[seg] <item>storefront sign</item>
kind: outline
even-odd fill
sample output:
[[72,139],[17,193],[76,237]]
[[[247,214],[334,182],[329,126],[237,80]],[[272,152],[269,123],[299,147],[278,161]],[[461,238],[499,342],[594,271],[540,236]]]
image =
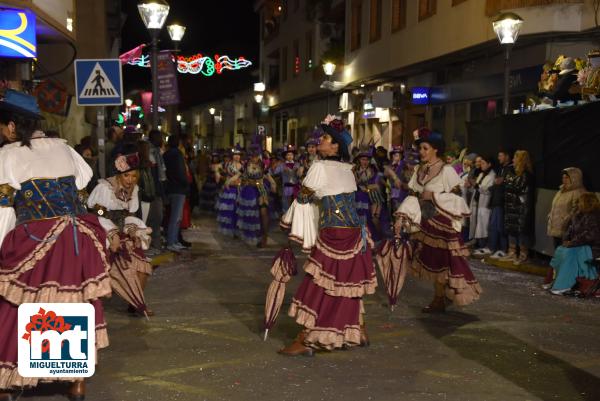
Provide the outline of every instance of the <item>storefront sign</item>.
[[430,98],[431,88],[425,87],[413,87],[412,89],[411,87],[412,99],[412,104],[419,105],[426,105],[430,103]]
[[369,100],[365,100],[363,104],[363,118],[367,119],[370,118],[375,118],[376,111],[370,99]]
[[36,38],[36,26],[35,15],[28,10],[4,8],[0,8],[0,57],[23,58],[34,58],[37,56]]

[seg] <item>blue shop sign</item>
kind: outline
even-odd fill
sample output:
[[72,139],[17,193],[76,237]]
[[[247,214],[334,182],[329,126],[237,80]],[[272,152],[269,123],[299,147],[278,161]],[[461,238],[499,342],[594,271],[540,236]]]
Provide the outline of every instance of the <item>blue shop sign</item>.
[[23,58],[34,58],[37,56],[36,40],[36,19],[35,14],[28,10],[5,8],[0,8],[0,57]]
[[431,88],[427,87],[413,87],[412,89],[411,87],[412,99],[412,104],[419,105],[426,105],[430,103],[430,100]]

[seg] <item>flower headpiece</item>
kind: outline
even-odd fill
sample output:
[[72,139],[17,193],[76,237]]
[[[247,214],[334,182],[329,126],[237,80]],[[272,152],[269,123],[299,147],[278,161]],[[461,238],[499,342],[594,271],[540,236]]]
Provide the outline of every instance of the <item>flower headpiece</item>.
[[139,157],[138,153],[133,153],[131,154],[123,155],[119,155],[115,160],[114,164],[117,172],[117,174],[122,174],[139,168]]

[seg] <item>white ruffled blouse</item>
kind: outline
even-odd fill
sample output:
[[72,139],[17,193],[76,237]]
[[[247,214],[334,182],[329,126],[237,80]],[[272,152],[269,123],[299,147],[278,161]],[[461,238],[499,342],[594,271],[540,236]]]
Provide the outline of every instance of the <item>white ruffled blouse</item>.
[[[34,178],[56,178],[74,176],[77,189],[84,189],[92,177],[92,170],[82,157],[62,139],[54,138],[37,137],[31,140],[31,148],[21,145],[21,141],[6,145],[0,150],[0,184],[7,184],[16,190],[21,190],[21,183]],[[16,216],[13,208],[3,207],[0,211],[0,245],[8,232],[14,228],[16,223]]]
[[[448,165],[444,165],[441,172],[424,184],[419,183],[418,176],[418,169],[416,169],[408,184],[410,189],[417,193],[430,192],[433,194],[433,201],[437,208],[443,212],[452,219],[452,225],[455,230],[460,231],[462,227],[462,219],[470,214],[470,210],[463,197],[452,192],[453,189],[462,185],[462,181],[452,166]],[[409,218],[413,223],[420,224],[421,220],[421,212],[419,203],[417,198],[409,195],[399,207],[396,213],[401,214]]]
[[[351,164],[330,160],[315,160],[309,169],[302,185],[314,191],[314,196],[319,199],[327,196],[331,196],[346,193],[352,193],[357,190],[356,183]],[[318,206],[312,202],[303,204],[295,200],[281,220],[283,224],[290,227],[290,237],[302,242],[303,249],[307,250],[313,247],[318,236],[319,212]]]

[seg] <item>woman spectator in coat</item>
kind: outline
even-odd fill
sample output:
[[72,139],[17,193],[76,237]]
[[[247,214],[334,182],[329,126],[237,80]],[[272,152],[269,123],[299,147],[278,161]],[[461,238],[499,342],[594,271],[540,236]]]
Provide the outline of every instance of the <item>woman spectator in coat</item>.
[[595,193],[582,193],[578,200],[577,210],[568,223],[563,239],[562,245],[558,247],[550,264],[556,271],[556,278],[552,286],[551,292],[557,296],[569,290],[575,285],[577,277],[584,277],[588,279],[596,279],[598,275],[596,269],[590,262],[600,257],[600,201]]
[[[553,240],[555,249],[562,244],[562,237],[564,236],[567,224],[570,219],[576,210],[579,198],[586,190],[583,184],[582,173],[580,169],[574,167],[570,167],[562,170],[562,183],[552,202],[552,206],[548,216],[547,233]],[[543,285],[549,288],[553,278],[554,269],[549,269]]]
[[499,260],[512,261],[514,265],[520,265],[528,259],[529,248],[532,244],[534,228],[534,198],[535,188],[532,164],[529,153],[524,150],[517,150],[514,156],[514,174],[509,174],[505,179],[505,228],[509,238],[509,249],[508,256]]
[[492,254],[487,243],[491,211],[490,207],[491,191],[496,175],[493,165],[493,157],[482,156],[480,163],[480,174],[475,178],[474,193],[470,203],[471,214],[470,237],[476,240],[478,248],[473,253],[473,255],[480,256],[486,256]]

